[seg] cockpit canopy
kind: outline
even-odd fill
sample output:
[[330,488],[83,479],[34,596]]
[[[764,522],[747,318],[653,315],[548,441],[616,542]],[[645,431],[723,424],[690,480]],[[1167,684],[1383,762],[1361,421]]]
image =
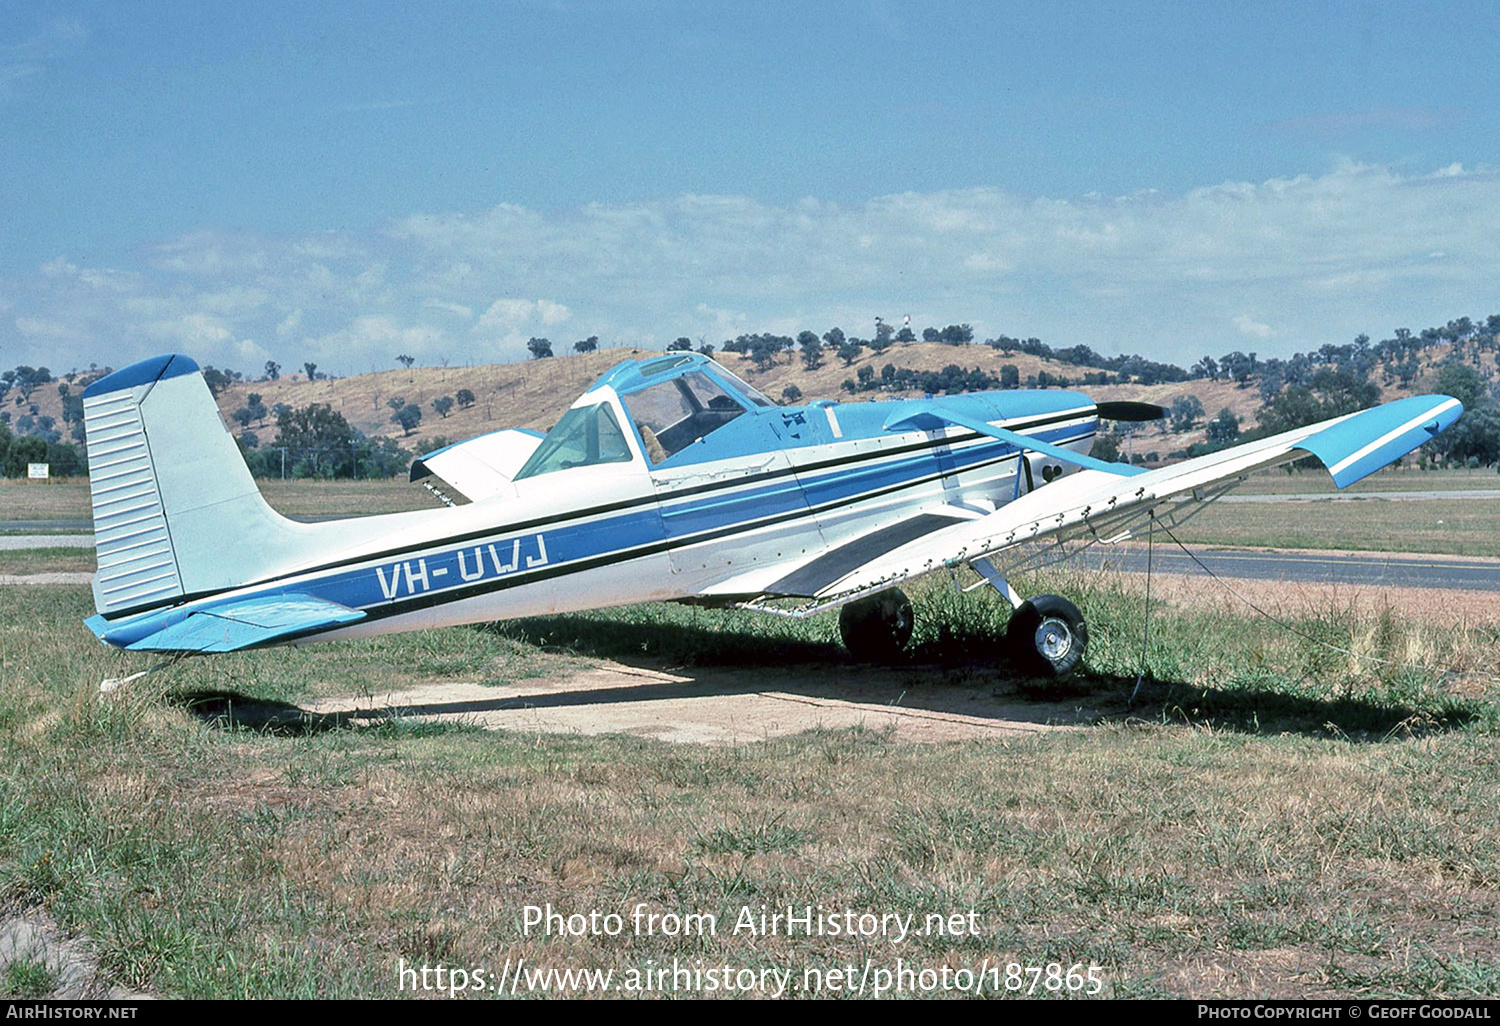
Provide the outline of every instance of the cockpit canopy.
[[571,408],[547,435],[515,480],[580,466],[614,462],[628,462],[632,456],[622,428],[603,388],[613,389],[637,431],[647,460],[654,465],[664,462],[754,408],[774,405],[764,395],[712,360],[699,354],[681,353],[644,361],[632,361],[614,368],[585,395],[600,401]]

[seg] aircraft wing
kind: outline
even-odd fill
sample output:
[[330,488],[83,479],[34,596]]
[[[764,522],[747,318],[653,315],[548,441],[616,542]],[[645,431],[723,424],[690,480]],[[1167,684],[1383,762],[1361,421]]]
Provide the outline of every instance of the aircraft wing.
[[[1445,430],[1462,412],[1461,402],[1446,396],[1415,396],[1153,470],[1127,476],[1067,451],[1051,454],[1086,467],[1022,496],[985,516],[944,526],[898,546],[872,553],[863,563],[821,583],[812,594],[821,609],[930,571],[983,559],[1022,542],[1055,537],[1111,542],[1130,537],[1134,528],[1165,506],[1176,514],[1213,500],[1253,471],[1310,456],[1320,459],[1340,489],[1379,469]],[[942,418],[939,404],[928,411]]]

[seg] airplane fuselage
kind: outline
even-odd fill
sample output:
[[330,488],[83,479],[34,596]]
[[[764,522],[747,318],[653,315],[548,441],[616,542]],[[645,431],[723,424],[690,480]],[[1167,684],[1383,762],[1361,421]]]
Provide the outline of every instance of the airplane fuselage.
[[[237,588],[194,597],[166,609],[109,617],[101,638],[124,648],[194,614],[281,595],[311,596],[363,613],[357,621],[278,639],[277,643],[332,639],[572,611],[654,600],[692,599],[729,602],[763,595],[803,594],[792,563],[826,578],[831,563],[854,562],[873,545],[894,546],[916,531],[982,515],[1072,469],[961,427],[889,431],[884,426],[906,400],[750,409],[714,437],[717,458],[694,459],[691,446],[659,464],[648,459],[642,431],[625,432],[630,458],[561,469],[513,481],[508,492],[457,507],[340,522],[359,527],[360,542],[322,552]],[[1097,428],[1096,407],[1086,396],[1065,391],[1004,391],[943,398],[1008,429],[1087,454]],[[631,419],[612,387],[597,387],[583,398],[611,404],[621,423]]]

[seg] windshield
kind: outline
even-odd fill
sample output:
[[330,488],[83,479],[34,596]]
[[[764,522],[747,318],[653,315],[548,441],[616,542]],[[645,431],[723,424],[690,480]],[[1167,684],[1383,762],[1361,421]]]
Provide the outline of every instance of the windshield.
[[531,457],[516,475],[515,480],[571,468],[595,464],[631,461],[632,455],[609,403],[569,410],[545,437]]
[[652,463],[660,463],[743,414],[745,407],[704,373],[690,373],[639,390],[626,396],[624,401],[639,432],[647,455]]

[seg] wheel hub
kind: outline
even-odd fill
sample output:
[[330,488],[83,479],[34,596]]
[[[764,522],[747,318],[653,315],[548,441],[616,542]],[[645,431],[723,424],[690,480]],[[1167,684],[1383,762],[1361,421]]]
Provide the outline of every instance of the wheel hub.
[[1072,632],[1066,622],[1056,617],[1047,617],[1039,625],[1035,633],[1036,650],[1050,661],[1056,662],[1064,658],[1072,648],[1073,642]]

